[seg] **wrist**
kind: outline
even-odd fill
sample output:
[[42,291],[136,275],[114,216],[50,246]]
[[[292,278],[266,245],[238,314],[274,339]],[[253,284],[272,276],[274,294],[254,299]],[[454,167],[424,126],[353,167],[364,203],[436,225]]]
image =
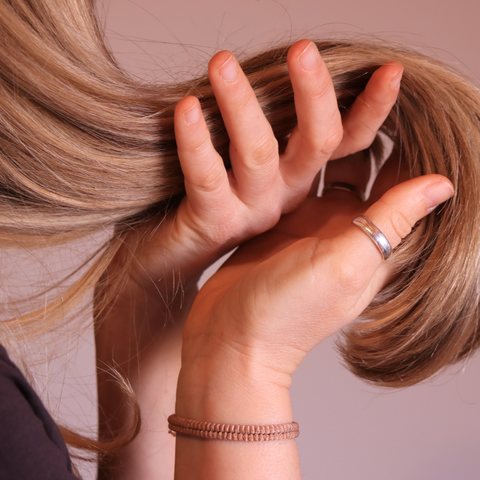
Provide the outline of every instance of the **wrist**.
[[281,374],[263,366],[247,356],[235,352],[212,349],[207,356],[199,356],[182,364],[177,388],[176,415],[193,420],[244,425],[259,425],[289,423],[293,421],[293,417],[289,389],[291,382],[290,376]]
[[[205,349],[198,348],[198,343],[186,345],[184,339],[183,350],[183,359],[177,391],[176,414],[182,418],[202,422],[210,422],[205,427],[212,431],[211,423],[226,424],[229,431],[242,432],[242,426],[258,426],[291,424],[293,420],[289,390],[290,378],[271,371],[247,355],[242,355],[234,350],[210,343]],[[176,479],[205,479],[214,480],[228,478],[234,480],[268,478],[299,478],[298,452],[292,435],[288,440],[272,441],[251,441],[209,440],[188,434],[181,434],[176,437]],[[220,425],[219,430],[223,432],[226,425]]]

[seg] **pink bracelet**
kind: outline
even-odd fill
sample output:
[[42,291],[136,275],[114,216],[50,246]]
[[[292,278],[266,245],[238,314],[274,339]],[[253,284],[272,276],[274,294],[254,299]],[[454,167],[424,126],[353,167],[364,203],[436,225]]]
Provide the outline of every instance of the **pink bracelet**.
[[201,422],[183,418],[176,415],[171,415],[168,419],[168,424],[170,433],[174,434],[173,432],[191,436],[200,437],[206,439],[228,440],[241,441],[271,441],[291,439],[298,437],[299,433],[299,425],[295,422],[283,424],[269,425],[242,425],[222,424],[207,422]]

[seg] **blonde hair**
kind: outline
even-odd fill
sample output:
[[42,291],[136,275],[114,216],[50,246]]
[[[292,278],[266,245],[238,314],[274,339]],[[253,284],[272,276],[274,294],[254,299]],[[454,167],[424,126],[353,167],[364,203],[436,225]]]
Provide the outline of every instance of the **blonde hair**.
[[[162,220],[168,210],[175,208],[184,193],[183,179],[176,152],[173,124],[174,105],[187,94],[199,97],[215,146],[228,166],[228,137],[207,76],[174,85],[148,85],[135,80],[123,71],[106,48],[94,14],[93,0],[0,0],[0,244],[35,246],[56,245],[112,226],[114,234],[95,255],[84,274],[59,298],[45,308],[5,321],[11,332],[18,327],[33,334],[52,327],[103,281],[102,275],[115,255],[121,255],[125,267],[103,299],[97,313],[108,304],[128,274],[141,238],[129,254],[120,248],[136,227]],[[421,221],[398,249],[395,258],[400,273],[396,281],[381,292],[358,321],[345,331],[340,349],[349,368],[359,377],[377,384],[395,387],[412,385],[472,353],[479,345],[480,173],[480,91],[468,81],[439,62],[400,46],[347,40],[316,42],[332,76],[340,108],[347,110],[378,66],[393,61],[403,64],[404,72],[398,103],[381,129],[399,149],[402,161],[408,162],[412,177],[433,172],[447,176],[455,186],[455,196],[438,211]],[[255,55],[241,63],[279,140],[290,134],[296,123],[293,95],[286,64],[287,45]]]

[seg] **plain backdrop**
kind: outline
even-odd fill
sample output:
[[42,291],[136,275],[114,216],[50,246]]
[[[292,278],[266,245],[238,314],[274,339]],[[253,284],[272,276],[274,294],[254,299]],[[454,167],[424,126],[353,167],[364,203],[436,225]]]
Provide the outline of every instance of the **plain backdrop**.
[[[478,83],[480,77],[479,40],[480,1],[476,0],[367,0],[241,0],[177,0],[173,2],[146,0],[105,0],[99,4],[99,13],[104,23],[109,44],[121,64],[132,73],[145,80],[177,81],[205,71],[208,60],[215,52],[226,48],[237,53],[250,53],[278,43],[292,42],[301,38],[374,37],[409,45],[439,59],[460,70]],[[295,375],[292,390],[295,419],[300,425],[301,433],[298,440],[304,479],[351,480],[399,480],[403,479],[434,480],[472,480],[480,478],[480,361],[478,356],[418,386],[403,390],[384,390],[368,386],[355,378],[341,364],[331,339],[318,346],[307,358]],[[66,327],[66,335],[58,337],[41,353],[52,358],[49,364],[36,367],[38,387],[58,418],[87,431],[96,428],[93,338],[89,328]],[[63,267],[76,259],[78,251],[66,248],[61,255]],[[41,270],[48,261],[37,256],[27,261]],[[94,478],[94,466],[83,468],[85,478]],[[68,369],[64,368],[64,360],[68,359]]]

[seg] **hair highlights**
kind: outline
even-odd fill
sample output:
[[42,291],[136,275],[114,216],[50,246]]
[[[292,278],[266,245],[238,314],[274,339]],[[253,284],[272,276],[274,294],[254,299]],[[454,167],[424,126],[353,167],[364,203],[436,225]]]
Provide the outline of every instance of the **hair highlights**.
[[[175,85],[142,85],[123,71],[106,48],[93,11],[93,0],[0,0],[0,244],[38,246],[58,244],[109,227],[115,228],[113,236],[100,250],[85,274],[61,297],[47,307],[4,323],[12,331],[18,326],[32,334],[52,325],[91,291],[134,227],[160,221],[184,194],[183,179],[177,156],[173,125],[174,105],[186,95],[196,95],[200,100],[214,144],[228,166],[228,137],[207,76]],[[415,52],[393,45],[345,40],[316,43],[333,79],[340,109],[348,109],[377,67],[394,60],[405,67],[398,104],[382,128],[401,153],[401,162],[407,162],[412,176],[436,172],[450,178],[457,194],[438,211],[422,220],[398,249],[395,256],[400,274],[396,280],[379,294],[360,319],[346,331],[340,349],[349,368],[361,378],[380,385],[398,387],[412,385],[472,353],[479,346],[480,180],[480,92],[476,87],[443,64]],[[292,131],[296,122],[293,94],[286,65],[287,45],[255,55],[241,64],[278,139],[282,139]],[[117,283],[124,281],[135,255],[124,258],[124,270]]]

